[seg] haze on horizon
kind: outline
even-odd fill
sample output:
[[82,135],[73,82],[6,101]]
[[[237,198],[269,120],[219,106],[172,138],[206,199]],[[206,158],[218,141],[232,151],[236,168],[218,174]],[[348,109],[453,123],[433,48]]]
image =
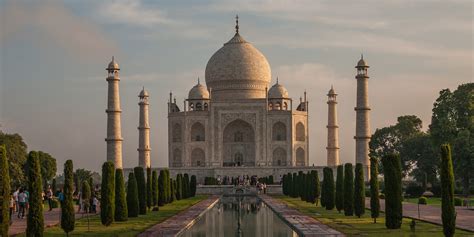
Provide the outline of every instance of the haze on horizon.
[[391,0],[383,1],[290,1],[276,0],[250,1],[210,0],[195,2],[160,2],[139,0],[92,1],[0,1],[0,123],[2,132],[21,134],[30,150],[43,150],[57,158],[59,174],[66,159],[73,159],[74,167],[99,171],[101,165],[106,159],[106,100],[107,96],[106,67],[113,55],[121,67],[120,91],[122,110],[123,158],[124,168],[138,165],[138,95],[143,85],[150,92],[151,166],[167,166],[167,102],[170,90],[181,102],[200,76],[203,80],[207,59],[234,35],[234,16],[238,14],[241,35],[261,51],[269,61],[272,71],[273,85],[277,76],[295,101],[307,91],[309,100],[310,164],[326,165],[327,93],[332,84],[338,94],[340,152],[341,162],[354,162],[355,154],[355,66],[362,52],[370,67],[369,89],[372,133],[378,128],[394,124],[398,116],[412,114],[421,118],[425,130],[430,122],[432,105],[442,88],[454,89],[460,84],[473,82],[473,30],[472,1]]

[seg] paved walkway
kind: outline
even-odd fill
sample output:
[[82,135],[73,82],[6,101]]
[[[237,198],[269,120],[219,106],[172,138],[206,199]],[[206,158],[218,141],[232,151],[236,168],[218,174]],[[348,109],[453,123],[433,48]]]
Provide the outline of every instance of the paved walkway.
[[219,196],[212,196],[198,203],[184,211],[175,215],[168,219],[148,229],[142,233],[137,236],[140,237],[162,237],[175,236],[179,234],[183,230],[194,224],[196,218],[202,215],[207,210],[213,207],[219,200]]
[[299,235],[304,236],[323,236],[327,237],[331,236],[346,236],[340,232],[333,229],[325,225],[313,218],[303,214],[295,209],[289,207],[281,201],[266,195],[259,195],[260,198],[278,215],[294,229]]
[[[24,219],[18,219],[17,216],[17,212],[12,215],[13,224],[10,226],[9,231],[9,235],[13,236],[16,235],[26,232],[27,220],[27,216],[25,215]],[[60,208],[55,208],[51,211],[47,211],[49,210],[47,209],[44,210],[44,222],[45,228],[54,226],[59,224],[60,222],[60,212],[61,214]],[[82,217],[82,214],[80,214],[76,213],[76,220],[81,217]],[[75,206],[75,210],[77,210],[77,206]]]
[[[418,205],[416,204],[404,202],[403,205],[403,216],[421,220],[442,225],[441,214],[441,206],[425,205],[420,205],[420,218],[418,218]],[[463,207],[456,207],[457,214],[456,221],[456,227],[462,229],[470,231],[474,231],[474,210],[470,210]],[[385,200],[380,199],[380,210],[383,211],[385,210]],[[366,198],[366,207],[370,208],[370,198]]]

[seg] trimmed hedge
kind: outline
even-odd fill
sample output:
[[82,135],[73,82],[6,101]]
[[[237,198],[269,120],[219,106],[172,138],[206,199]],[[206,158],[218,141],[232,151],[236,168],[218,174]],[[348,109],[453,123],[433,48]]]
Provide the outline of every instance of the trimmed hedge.
[[354,180],[353,167],[351,163],[346,163],[344,167],[344,212],[345,216],[352,216],[354,211],[353,209],[354,189]]
[[344,169],[343,165],[338,165],[337,168],[336,188],[336,201],[335,199],[336,204],[336,208],[338,211],[339,212],[344,209]]
[[196,176],[194,175],[191,176],[190,185],[190,196],[193,197],[196,195],[197,183]]
[[123,170],[121,169],[117,169],[115,175],[115,221],[126,221],[128,217],[128,210],[126,197],[125,192],[124,181]]
[[177,185],[176,190],[176,199],[178,200],[180,200],[184,197],[182,196],[183,190],[183,183],[181,182],[183,182],[182,178],[183,180],[182,174],[177,174],[176,181]]
[[66,234],[74,230],[75,222],[75,213],[73,200],[74,180],[73,164],[72,160],[67,160],[64,165],[64,182],[63,191],[64,199],[61,204],[61,227]]
[[126,195],[127,201],[128,213],[128,217],[138,217],[139,213],[139,202],[138,191],[137,182],[135,176],[133,172],[132,171],[129,175],[127,189],[127,197]]
[[28,172],[28,189],[29,193],[28,202],[29,206],[28,210],[27,221],[26,236],[43,236],[44,228],[44,222],[42,197],[42,193],[43,189],[42,186],[41,169],[39,157],[38,153],[35,151],[31,151],[28,156],[26,165]]
[[102,169],[102,181],[101,190],[100,209],[101,223],[106,226],[108,226],[113,223],[115,215],[115,171],[114,164],[110,161],[108,161],[103,164]]
[[144,170],[142,167],[135,167],[134,170],[135,177],[137,182],[139,203],[139,214],[141,215],[145,215],[147,210],[146,199],[147,192],[146,185]]
[[326,209],[326,210],[330,210],[334,209],[335,205],[335,197],[334,182],[334,178],[332,168],[326,167],[323,170],[324,179],[323,181],[324,185],[323,186],[325,198],[324,196],[324,202]]
[[385,194],[385,213],[386,227],[389,229],[400,229],[402,222],[402,181],[401,164],[400,157],[396,154],[388,154],[383,157],[382,160],[384,172]]
[[186,197],[186,199],[190,197],[190,182],[189,177],[187,173],[185,173],[184,176],[184,190],[183,195],[185,199]]
[[427,198],[425,197],[420,197],[418,200],[418,204],[423,205],[427,205]]
[[160,170],[160,174],[158,180],[158,205],[161,206],[165,205],[166,203],[166,199],[165,201],[166,196],[165,191],[165,172],[164,170]]

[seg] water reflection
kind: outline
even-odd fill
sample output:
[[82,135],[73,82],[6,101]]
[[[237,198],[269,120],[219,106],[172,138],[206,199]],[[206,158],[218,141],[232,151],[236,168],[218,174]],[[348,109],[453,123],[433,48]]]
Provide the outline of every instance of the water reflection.
[[259,199],[255,197],[223,197],[221,200],[189,229],[184,232],[181,236],[187,237],[214,236],[241,236],[245,237],[256,236],[269,237],[273,236],[278,237],[297,236],[297,234],[268,207]]

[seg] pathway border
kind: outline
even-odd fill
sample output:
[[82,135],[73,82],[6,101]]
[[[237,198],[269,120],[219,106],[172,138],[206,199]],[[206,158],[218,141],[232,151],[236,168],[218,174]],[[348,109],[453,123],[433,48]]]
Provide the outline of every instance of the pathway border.
[[300,212],[290,207],[283,202],[267,195],[259,195],[258,197],[268,206],[281,218],[296,232],[301,236],[314,236],[339,237],[346,235],[325,225],[315,219]]
[[167,237],[176,236],[180,234],[194,224],[204,213],[215,205],[221,197],[217,195],[213,195],[202,201],[201,201],[185,210],[169,218],[162,222],[155,225],[136,236],[141,237]]

